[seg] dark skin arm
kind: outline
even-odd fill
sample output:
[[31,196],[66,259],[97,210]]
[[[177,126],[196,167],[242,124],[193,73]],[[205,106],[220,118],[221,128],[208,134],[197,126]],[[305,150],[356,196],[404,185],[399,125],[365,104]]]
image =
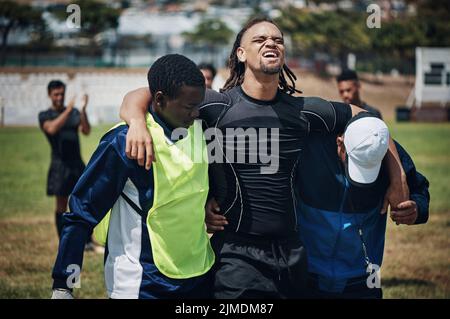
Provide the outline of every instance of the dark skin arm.
[[58,133],[59,131],[64,125],[68,119],[74,107],[75,102],[75,98],[72,98],[66,107],[66,108],[59,116],[52,120],[48,120],[44,122],[42,127],[45,133],[49,134],[50,135],[54,135]]
[[385,164],[387,165],[390,183],[386,193],[381,213],[383,214],[387,212],[389,204],[393,208],[398,208],[398,204],[408,201],[410,196],[405,173],[396,147],[394,142],[390,136],[389,143],[389,148],[386,155],[384,159]]
[[398,225],[403,224],[408,225],[414,225],[418,217],[418,214],[416,202],[411,200],[409,200],[399,204],[395,210],[391,210],[390,215],[391,219]]
[[80,116],[80,125],[81,131],[84,135],[88,135],[89,134],[91,130],[90,123],[89,123],[86,111],[86,109],[88,102],[88,96],[86,93],[83,97],[83,105],[81,109]]
[[139,166],[145,166],[145,169],[149,170],[153,161],[155,160],[152,142],[152,139],[147,129],[145,118],[147,108],[151,101],[151,94],[148,87],[143,87],[127,93],[124,98],[120,110],[120,117],[130,125],[126,140],[126,155],[131,159],[137,159]]
[[207,227],[208,234],[209,233],[213,233],[217,231],[221,231],[224,230],[224,225],[225,227],[228,223],[226,217],[220,214],[220,208],[215,198],[211,198],[207,203],[205,207],[205,220]]

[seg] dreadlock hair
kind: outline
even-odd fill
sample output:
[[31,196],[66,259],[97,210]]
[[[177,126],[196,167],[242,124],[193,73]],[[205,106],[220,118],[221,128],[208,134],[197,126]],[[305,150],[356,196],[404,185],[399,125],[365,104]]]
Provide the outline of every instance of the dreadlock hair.
[[149,87],[153,96],[159,91],[170,98],[176,97],[180,88],[184,85],[205,88],[205,81],[203,75],[195,63],[183,55],[175,54],[168,54],[156,60],[151,67],[147,75]]
[[[228,66],[230,70],[230,76],[226,81],[223,88],[219,91],[223,92],[233,88],[234,87],[242,84],[244,80],[245,67],[244,63],[240,62],[237,56],[237,49],[240,47],[242,38],[246,31],[255,25],[263,22],[267,22],[273,24],[279,29],[280,29],[274,21],[266,17],[258,17],[249,21],[241,30],[237,35],[231,52],[228,61]],[[291,95],[297,92],[302,93],[295,88],[295,82],[297,78],[294,73],[290,70],[286,64],[283,64],[281,71],[280,69],[279,84],[279,88],[284,92]],[[287,83],[289,79],[290,84]]]

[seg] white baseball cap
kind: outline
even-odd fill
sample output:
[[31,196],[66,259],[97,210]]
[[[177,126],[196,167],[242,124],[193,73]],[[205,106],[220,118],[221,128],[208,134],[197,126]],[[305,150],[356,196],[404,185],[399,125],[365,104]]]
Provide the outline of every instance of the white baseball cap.
[[344,143],[346,150],[346,166],[345,164],[347,178],[354,184],[361,186],[366,186],[375,182],[378,176],[383,159],[389,147],[389,132],[388,128],[384,122],[376,117],[365,112],[364,111],[351,119],[347,125],[344,135]]

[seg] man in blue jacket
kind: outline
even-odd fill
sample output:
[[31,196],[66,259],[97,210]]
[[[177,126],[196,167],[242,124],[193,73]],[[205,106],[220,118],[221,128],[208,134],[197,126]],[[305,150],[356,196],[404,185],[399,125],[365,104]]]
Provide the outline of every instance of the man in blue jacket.
[[[105,244],[104,274],[108,297],[115,299],[126,299],[207,298],[210,291],[210,270],[214,262],[214,253],[204,226],[204,207],[208,192],[208,168],[206,146],[200,122],[194,121],[198,116],[198,105],[203,100],[205,92],[204,78],[194,62],[181,55],[169,54],[160,58],[152,65],[148,75],[149,88],[154,98],[148,109],[146,122],[154,137],[157,160],[149,171],[139,166],[136,161],[128,159],[125,153],[125,145],[128,126],[124,124],[117,125],[104,135],[70,197],[70,212],[64,214],[64,226],[52,275],[54,299],[71,299],[73,288],[78,286],[83,259],[83,250],[86,240],[93,229],[97,239]],[[194,158],[199,152],[203,157]]]
[[[296,179],[300,235],[307,251],[309,277],[308,290],[313,298],[382,298],[382,293],[379,277],[379,268],[382,263],[385,239],[386,223],[386,214],[381,214],[384,196],[389,183],[382,161],[386,152],[389,133],[385,123],[367,113],[354,117],[348,124],[344,136],[312,136],[305,147],[303,157]],[[391,218],[398,224],[418,224],[427,222],[430,196],[428,190],[429,183],[426,178],[416,171],[413,161],[403,148],[397,143],[396,145],[405,171],[410,192],[410,200],[402,203],[391,211]]]

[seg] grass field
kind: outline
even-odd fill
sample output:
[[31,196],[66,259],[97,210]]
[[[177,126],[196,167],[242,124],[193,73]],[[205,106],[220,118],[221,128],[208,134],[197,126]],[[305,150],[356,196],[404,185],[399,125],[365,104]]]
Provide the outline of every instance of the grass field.
[[[57,249],[57,236],[53,221],[54,199],[45,196],[45,187],[50,151],[47,141],[38,128],[1,128],[0,134],[0,298],[48,298],[51,294],[51,272]],[[381,274],[385,298],[450,298],[450,188],[449,184],[450,170],[450,124],[390,124],[392,135],[410,152],[418,168],[430,180],[431,204],[430,219],[426,225],[414,226],[396,226],[389,220],[384,261]],[[83,288],[75,291],[76,296],[82,298],[106,298],[103,279],[102,256],[87,252],[84,261],[81,284]],[[107,127],[95,127],[89,137],[81,137],[83,159],[87,161]]]

